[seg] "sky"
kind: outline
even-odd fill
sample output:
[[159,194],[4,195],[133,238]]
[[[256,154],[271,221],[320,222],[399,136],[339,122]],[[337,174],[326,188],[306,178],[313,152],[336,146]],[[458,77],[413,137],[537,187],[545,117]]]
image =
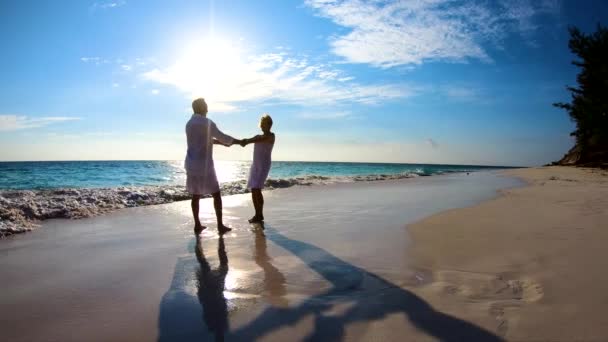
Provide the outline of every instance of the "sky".
[[[209,104],[209,116],[222,131],[239,139],[259,134],[258,121],[263,112],[272,115],[276,137],[273,160],[383,162],[538,166],[558,159],[574,144],[569,134],[575,127],[566,113],[551,104],[570,100],[566,85],[576,85],[577,68],[570,64],[574,57],[568,49],[568,27],[575,26],[588,33],[608,23],[608,2],[601,0],[488,0],[482,1],[436,0],[388,1],[371,0],[183,1],[122,0],[84,1],[0,1],[0,160],[180,160],[185,156],[184,126],[192,113],[191,100],[203,96]],[[250,160],[253,149],[236,146],[215,148],[215,159]]]

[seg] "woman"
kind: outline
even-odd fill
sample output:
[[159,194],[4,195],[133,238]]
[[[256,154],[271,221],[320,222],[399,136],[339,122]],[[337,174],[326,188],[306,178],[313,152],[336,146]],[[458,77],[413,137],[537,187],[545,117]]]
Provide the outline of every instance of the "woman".
[[240,145],[244,146],[254,142],[253,160],[250,171],[247,187],[251,189],[253,203],[255,210],[255,215],[248,221],[251,223],[259,223],[264,221],[263,210],[264,199],[261,191],[268,176],[271,165],[271,155],[275,140],[275,135],[270,130],[273,123],[272,119],[267,113],[261,116],[259,125],[263,134],[255,136],[251,138],[242,140]]

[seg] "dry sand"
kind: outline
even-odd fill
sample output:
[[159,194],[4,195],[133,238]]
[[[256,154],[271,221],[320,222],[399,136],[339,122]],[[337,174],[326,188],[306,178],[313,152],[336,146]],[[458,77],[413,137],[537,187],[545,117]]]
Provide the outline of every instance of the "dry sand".
[[608,172],[598,170],[562,167],[545,167],[506,171],[506,175],[519,177],[528,182],[530,186],[501,191],[502,196],[469,208],[452,210],[435,215],[408,227],[413,243],[410,249],[412,267],[428,271],[432,276],[432,282],[416,291],[437,309],[483,326],[510,341],[608,341],[608,238]]

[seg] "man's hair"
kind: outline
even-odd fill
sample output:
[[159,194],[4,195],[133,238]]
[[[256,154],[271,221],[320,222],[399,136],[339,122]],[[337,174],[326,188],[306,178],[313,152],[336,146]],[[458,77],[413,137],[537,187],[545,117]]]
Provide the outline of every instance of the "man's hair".
[[260,127],[263,122],[268,122],[270,128],[272,127],[273,123],[273,121],[271,117],[266,113],[262,115],[260,119]]
[[194,113],[201,114],[205,114],[208,112],[208,108],[204,98],[196,98],[192,103],[192,108],[194,112]]

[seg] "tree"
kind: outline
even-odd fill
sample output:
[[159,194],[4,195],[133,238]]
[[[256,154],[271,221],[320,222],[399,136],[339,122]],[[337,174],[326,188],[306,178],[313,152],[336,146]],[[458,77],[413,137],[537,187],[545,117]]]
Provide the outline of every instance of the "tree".
[[570,153],[577,156],[570,156],[570,160],[577,164],[608,164],[608,29],[599,25],[596,32],[588,35],[582,32],[577,28],[570,28],[569,48],[579,59],[571,62],[582,69],[577,76],[578,87],[567,87],[572,97],[570,103],[554,103],[555,106],[567,110],[571,118],[576,124],[576,130],[570,134],[576,138],[576,145],[562,160],[566,159]]

